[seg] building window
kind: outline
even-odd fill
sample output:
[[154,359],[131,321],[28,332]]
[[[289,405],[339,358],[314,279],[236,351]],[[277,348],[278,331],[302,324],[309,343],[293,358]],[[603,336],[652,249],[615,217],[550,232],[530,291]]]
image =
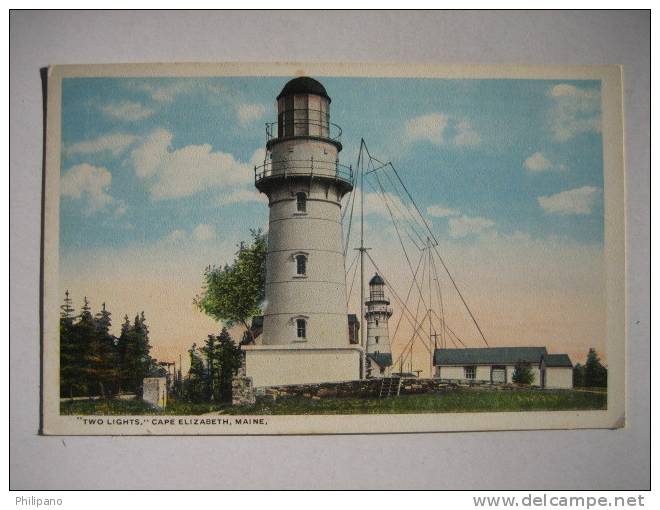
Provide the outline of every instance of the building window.
[[464,378],[474,380],[476,377],[476,367],[472,366],[467,366],[469,367],[464,367]]
[[300,192],[296,194],[297,211],[300,212],[306,212],[306,197],[305,193],[301,192]]
[[377,328],[379,324],[379,320],[377,318],[375,321],[375,325]]
[[298,276],[304,276],[306,275],[306,271],[307,257],[304,255],[297,255],[296,258],[296,272]]
[[297,338],[302,339],[306,339],[306,320],[304,319],[296,319]]
[[379,342],[379,336],[375,336],[375,343],[378,344]]

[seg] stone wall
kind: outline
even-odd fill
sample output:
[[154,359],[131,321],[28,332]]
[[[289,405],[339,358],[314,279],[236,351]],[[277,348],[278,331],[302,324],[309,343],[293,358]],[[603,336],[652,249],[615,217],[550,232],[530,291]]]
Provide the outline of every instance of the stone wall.
[[[389,383],[387,379],[367,379],[333,383],[327,383],[274,386],[256,389],[256,398],[261,401],[269,401],[290,397],[299,397],[316,399],[325,398],[342,398],[346,397],[359,398],[377,398],[381,396],[381,389],[385,383],[385,391]],[[403,378],[400,383],[399,395],[447,392],[454,391],[461,389],[469,389],[491,391],[529,389],[531,388],[508,384],[495,384],[480,381],[468,382],[461,380]],[[397,378],[393,378],[390,396],[396,396],[399,383]]]

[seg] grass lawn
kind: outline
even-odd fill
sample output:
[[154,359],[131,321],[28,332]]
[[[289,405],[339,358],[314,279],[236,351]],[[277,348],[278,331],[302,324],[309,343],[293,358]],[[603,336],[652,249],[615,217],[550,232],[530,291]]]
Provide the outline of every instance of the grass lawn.
[[197,415],[207,413],[246,415],[352,414],[491,412],[582,410],[606,409],[607,393],[566,390],[532,390],[496,391],[463,389],[450,392],[407,395],[385,399],[331,398],[313,399],[296,397],[286,398],[273,402],[260,402],[251,406],[231,406],[219,404],[194,404],[172,401],[165,410],[156,409],[139,400],[106,400],[61,402],[61,414],[98,415],[133,415],[148,414]]

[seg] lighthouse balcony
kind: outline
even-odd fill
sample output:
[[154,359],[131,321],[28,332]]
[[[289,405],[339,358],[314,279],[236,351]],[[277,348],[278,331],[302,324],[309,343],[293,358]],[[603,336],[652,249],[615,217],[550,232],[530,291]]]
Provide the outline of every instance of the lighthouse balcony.
[[336,161],[316,160],[313,157],[309,159],[288,159],[280,161],[268,161],[254,168],[255,186],[262,191],[270,186],[271,182],[282,179],[307,178],[332,179],[350,190],[353,186],[354,177],[352,167],[343,165]]
[[385,304],[375,304],[372,302],[367,302],[367,309],[366,313],[368,314],[372,313],[385,314],[389,316],[393,315],[393,309]]
[[342,131],[341,127],[336,124],[329,122],[329,114],[325,111],[304,108],[300,109],[286,110],[280,113],[278,122],[274,122],[266,123],[266,145],[269,150],[272,145],[281,141],[297,138],[307,138],[325,141],[331,143],[341,150],[341,141]]

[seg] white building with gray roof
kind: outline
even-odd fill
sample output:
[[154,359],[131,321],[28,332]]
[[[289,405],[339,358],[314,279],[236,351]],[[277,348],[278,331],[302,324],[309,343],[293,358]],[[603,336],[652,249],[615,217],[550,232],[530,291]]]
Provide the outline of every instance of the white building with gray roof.
[[486,347],[488,348],[436,349],[434,353],[435,378],[464,381],[499,383],[512,383],[516,364],[523,363],[528,365],[533,376],[532,385],[548,388],[572,388],[572,378],[573,366],[567,354],[549,354],[545,347]]

